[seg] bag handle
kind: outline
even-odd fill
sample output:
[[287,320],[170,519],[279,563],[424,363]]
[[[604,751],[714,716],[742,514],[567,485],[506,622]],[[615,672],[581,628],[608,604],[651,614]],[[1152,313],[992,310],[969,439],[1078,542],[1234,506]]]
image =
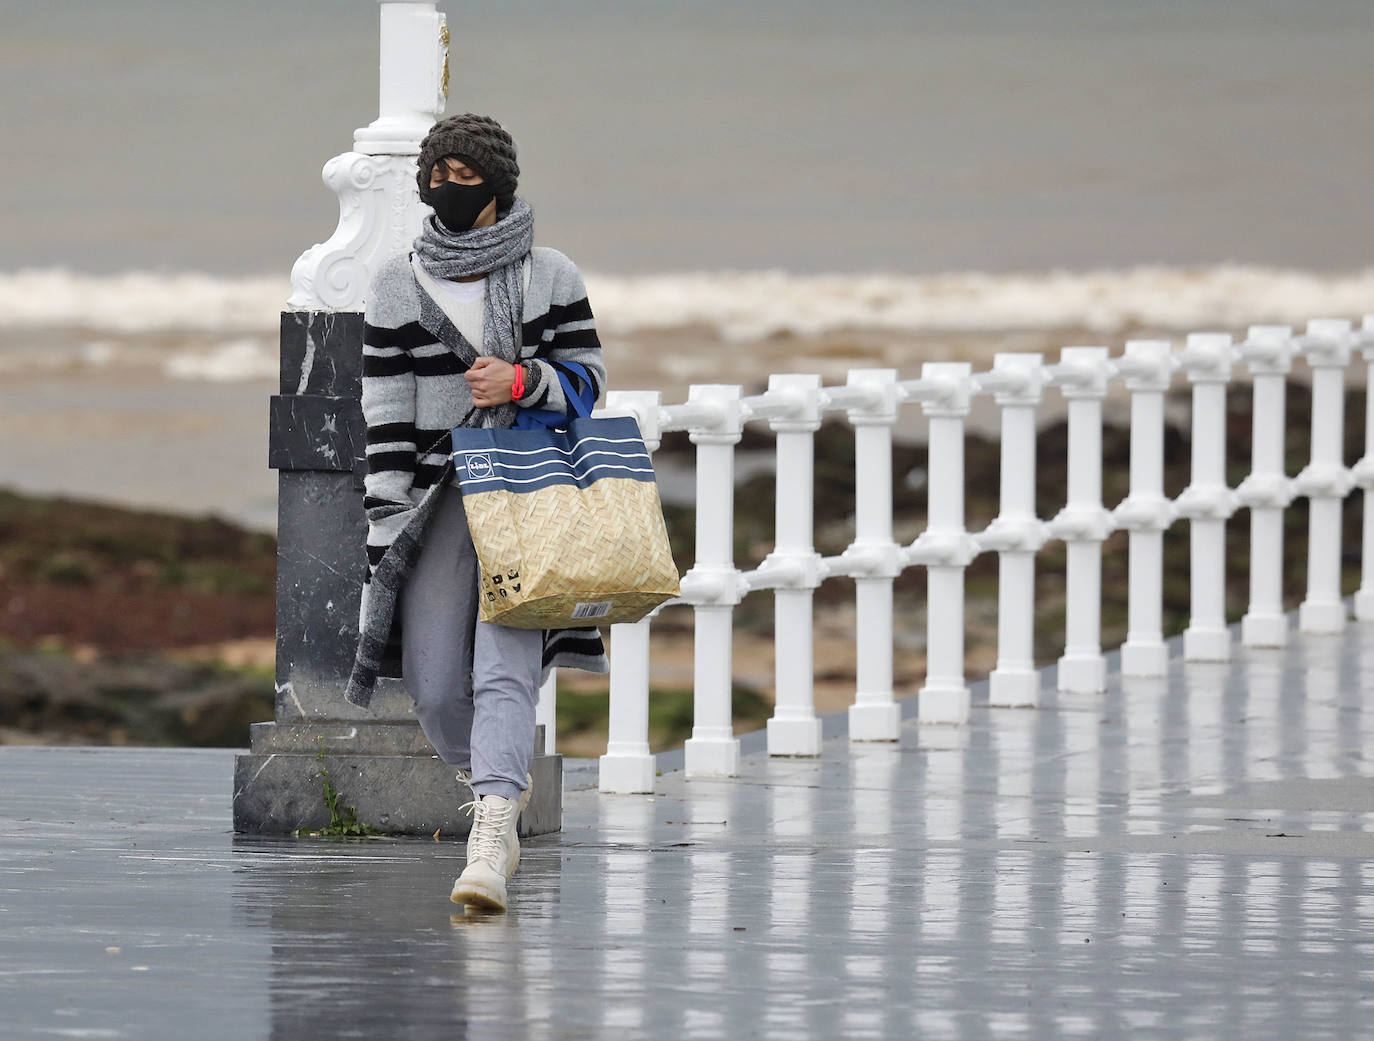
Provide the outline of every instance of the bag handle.
[[[549,362],[557,373],[570,409],[568,414],[570,418],[584,419],[590,416],[594,402],[594,391],[592,382],[585,367],[578,363],[566,362]],[[579,393],[572,384],[574,375],[582,382],[583,390]]]

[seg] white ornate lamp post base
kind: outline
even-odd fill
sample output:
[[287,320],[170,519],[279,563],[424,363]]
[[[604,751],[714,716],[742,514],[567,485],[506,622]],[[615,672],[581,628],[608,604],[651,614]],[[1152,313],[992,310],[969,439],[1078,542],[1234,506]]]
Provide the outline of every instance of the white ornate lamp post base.
[[[366,712],[344,702],[342,695],[356,649],[358,602],[365,566],[365,521],[361,502],[365,428],[359,401],[364,306],[373,273],[383,261],[408,249],[425,211],[418,198],[415,163],[421,137],[443,112],[447,31],[432,2],[381,3],[380,116],[354,135],[354,148],[326,162],[323,181],[339,198],[339,224],[328,240],[305,251],[292,269],[292,292],[281,325],[281,387],[271,401],[270,466],[279,472],[278,616],[275,720],[252,727],[252,753],[236,758],[234,827],[248,832],[284,832],[329,824],[316,758],[321,738],[328,752],[324,764],[344,803],[355,805],[359,819],[387,833],[462,835],[471,821],[459,808],[468,796],[450,767],[437,757],[416,723],[410,698],[397,680],[379,680],[372,706]],[[536,792],[520,823],[523,834],[557,831],[561,826],[561,759],[545,754],[539,742],[531,768]]]

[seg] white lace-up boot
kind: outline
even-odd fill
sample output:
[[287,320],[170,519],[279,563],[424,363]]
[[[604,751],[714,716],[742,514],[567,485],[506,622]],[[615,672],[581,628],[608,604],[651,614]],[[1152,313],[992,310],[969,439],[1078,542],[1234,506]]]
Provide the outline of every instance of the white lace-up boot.
[[451,894],[451,901],[488,910],[504,912],[507,908],[506,882],[514,875],[519,862],[520,849],[516,827],[520,807],[517,800],[494,795],[486,795],[465,805],[462,809],[471,811],[473,821],[468,840],[466,866],[455,882]]
[[[520,796],[519,803],[519,809],[517,813],[517,821],[528,805],[532,796],[533,784],[531,773],[525,775],[527,786]],[[471,781],[471,769],[459,769],[455,778],[472,792],[473,800],[480,799]]]

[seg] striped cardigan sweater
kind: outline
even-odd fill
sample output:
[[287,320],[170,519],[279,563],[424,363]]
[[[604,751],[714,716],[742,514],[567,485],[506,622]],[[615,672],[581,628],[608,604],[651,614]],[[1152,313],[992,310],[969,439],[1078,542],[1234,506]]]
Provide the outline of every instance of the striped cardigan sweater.
[[[419,554],[441,488],[452,479],[450,429],[463,424],[475,406],[464,373],[478,356],[443,310],[420,286],[406,254],[385,261],[374,277],[365,307],[361,404],[367,428],[367,464],[364,503],[368,523],[367,566],[360,607],[358,651],[344,697],[354,704],[367,706],[378,676],[400,678],[400,615],[396,608],[398,595]],[[582,278],[571,260],[553,248],[534,247],[526,262],[520,360],[532,363],[521,407],[567,412],[568,408],[559,370],[580,390],[585,372],[595,399],[604,391],[606,369]],[[543,661],[545,672],[559,665],[606,673],[608,664],[597,628],[546,631]]]

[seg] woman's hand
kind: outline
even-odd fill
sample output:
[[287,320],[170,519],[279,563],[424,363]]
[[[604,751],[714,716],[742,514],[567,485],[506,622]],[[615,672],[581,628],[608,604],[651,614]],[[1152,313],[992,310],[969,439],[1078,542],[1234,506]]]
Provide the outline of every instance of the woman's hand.
[[515,366],[487,355],[478,358],[464,374],[472,393],[475,404],[480,407],[489,407],[506,403],[512,401],[511,394],[515,379]]

